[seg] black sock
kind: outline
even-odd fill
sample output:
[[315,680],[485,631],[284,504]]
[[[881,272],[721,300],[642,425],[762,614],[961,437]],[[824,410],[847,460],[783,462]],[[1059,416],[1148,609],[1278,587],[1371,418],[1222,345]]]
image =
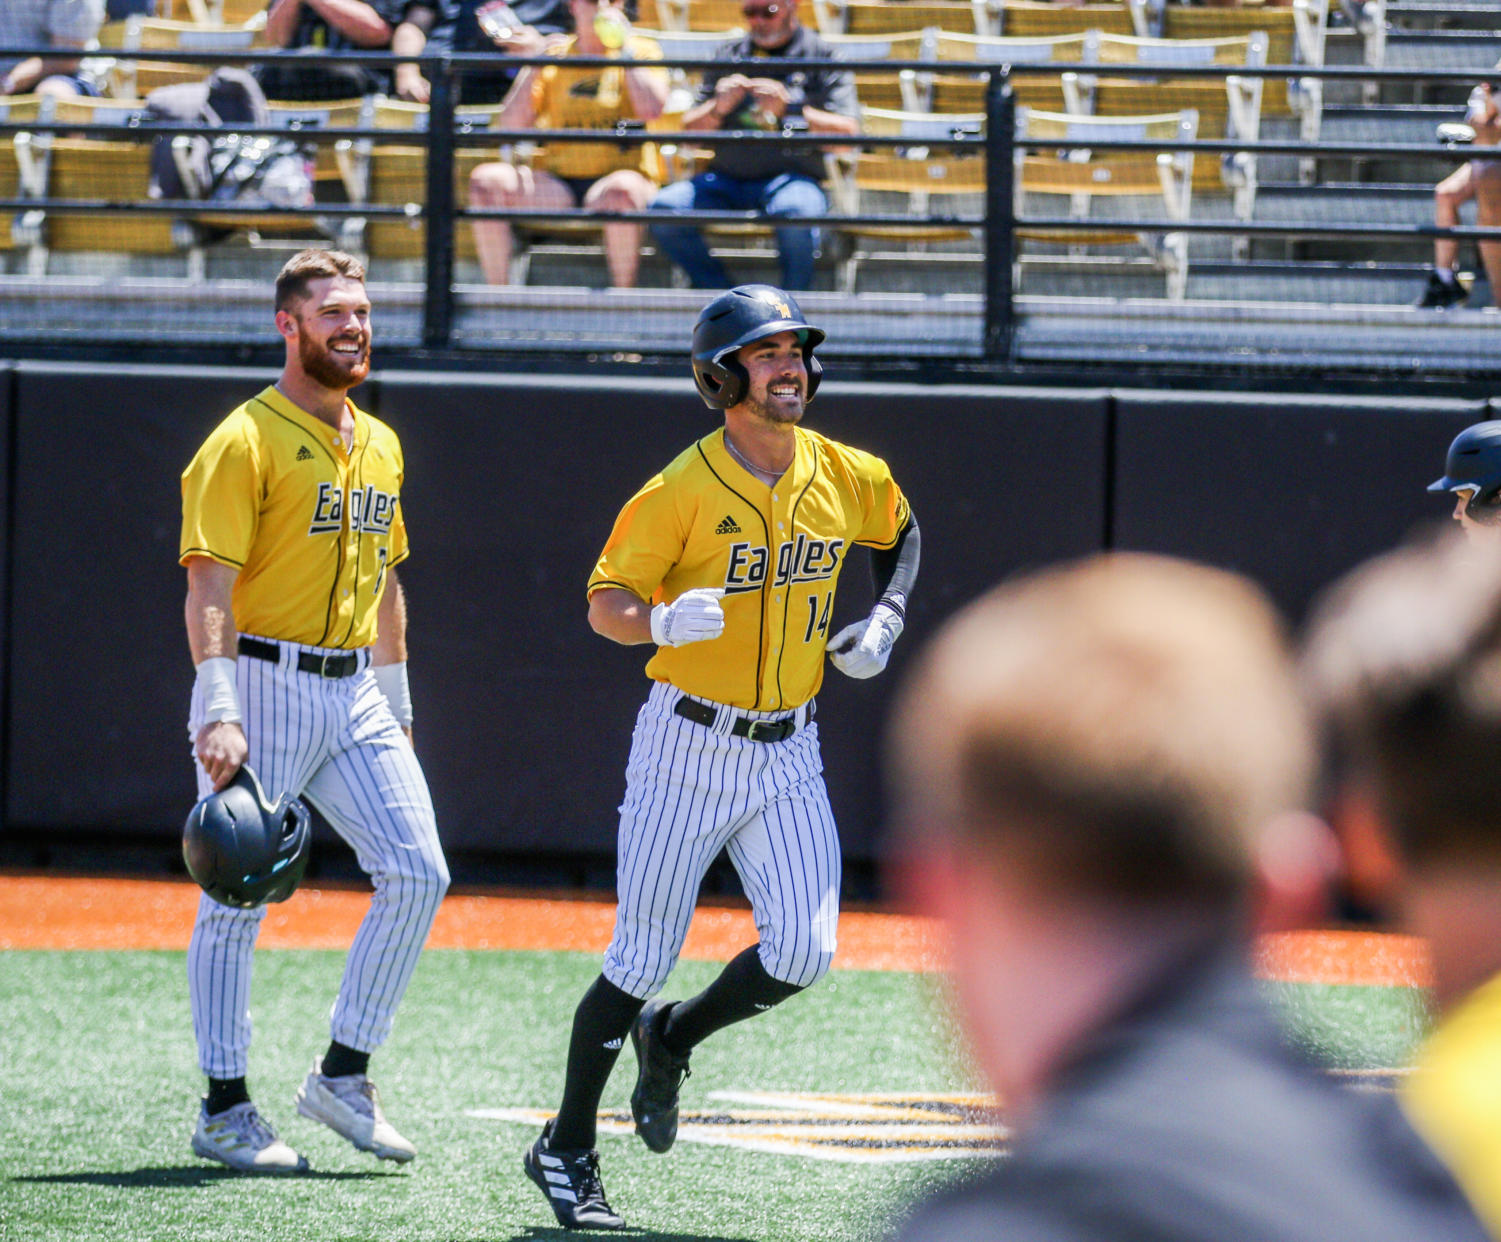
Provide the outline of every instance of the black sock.
[[552,1147],[565,1150],[592,1149],[596,1142],[596,1117],[600,1099],[633,1021],[645,1002],[624,992],[601,975],[585,994],[576,1009],[569,1048],[564,1094],[553,1128],[550,1142]]
[[239,1104],[248,1102],[250,1098],[244,1077],[225,1079],[208,1077],[208,1091],[204,1107],[208,1115],[215,1115]]
[[752,946],[736,956],[704,991],[675,1005],[669,1012],[661,1037],[669,1051],[682,1056],[715,1031],[772,1007],[803,989],[775,978],[769,974],[761,963],[757,947]]
[[367,1073],[371,1053],[359,1051],[332,1040],[322,1062],[321,1072],[326,1077],[340,1077]]

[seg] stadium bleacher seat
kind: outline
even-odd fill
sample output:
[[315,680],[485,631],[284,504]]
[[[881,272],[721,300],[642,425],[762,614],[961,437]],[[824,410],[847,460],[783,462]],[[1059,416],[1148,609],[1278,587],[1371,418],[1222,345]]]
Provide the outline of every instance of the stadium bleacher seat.
[[820,32],[826,34],[889,34],[933,27],[962,33],[979,34],[999,34],[999,0],[972,0],[971,4],[956,0],[940,0],[931,3],[920,0],[897,0],[891,3],[880,0],[812,0]]
[[[262,45],[264,36],[261,27],[240,24],[202,23],[133,16],[101,33],[101,45],[127,52],[169,51],[231,53],[249,51]],[[200,80],[212,72],[213,64],[158,61],[122,56],[113,58],[110,75],[110,94],[122,98],[140,98],[159,85]]]
[[[1198,137],[1237,140],[1252,143],[1259,141],[1264,78],[1231,74],[1223,78],[1128,78],[1108,76],[1111,64],[1262,67],[1266,64],[1267,37],[1259,32],[1213,39],[1158,39],[1090,33],[1084,60],[1094,67],[1064,74],[1062,82],[1066,111],[1083,115],[1110,116],[1140,115],[1193,107],[1198,116]],[[1255,154],[1243,152],[1229,158],[1201,157],[1195,162],[1194,193],[1231,193],[1235,218],[1249,221],[1253,216],[1256,187]]]
[[1016,134],[1019,145],[1016,151],[1016,211],[1018,216],[1061,215],[1098,224],[1089,230],[1061,230],[1023,226],[1016,231],[1019,239],[1045,244],[1051,252],[1038,255],[1045,264],[1084,263],[1098,266],[1100,259],[1085,252],[1097,247],[1140,246],[1146,248],[1152,264],[1166,273],[1165,294],[1172,301],[1185,297],[1189,258],[1186,235],[1179,233],[1151,234],[1124,227],[1119,220],[1163,218],[1175,222],[1191,220],[1194,154],[1191,150],[1154,153],[1133,151],[1047,150],[1047,141],[1194,141],[1199,120],[1193,109],[1130,117],[1088,117],[1017,108]]
[[1131,11],[1125,3],[1087,3],[1075,5],[1046,3],[1041,0],[1006,0],[999,13],[999,29],[989,32],[1012,37],[1033,38],[1081,34],[1093,29],[1115,34],[1137,33]]

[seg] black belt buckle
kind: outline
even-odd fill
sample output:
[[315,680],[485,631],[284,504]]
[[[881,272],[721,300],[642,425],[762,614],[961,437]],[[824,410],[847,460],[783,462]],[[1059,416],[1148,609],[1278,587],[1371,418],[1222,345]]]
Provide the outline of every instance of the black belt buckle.
[[795,717],[775,721],[757,720],[748,720],[744,722],[746,726],[745,735],[747,739],[756,742],[780,742],[791,736],[797,729]]
[[351,675],[355,670],[358,658],[351,653],[323,654],[304,652],[299,654],[298,661],[299,670],[317,675],[326,679],[340,679]]

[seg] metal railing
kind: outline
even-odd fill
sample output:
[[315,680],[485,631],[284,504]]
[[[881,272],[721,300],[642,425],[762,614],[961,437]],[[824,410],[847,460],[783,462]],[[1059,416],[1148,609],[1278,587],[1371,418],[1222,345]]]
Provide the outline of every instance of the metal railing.
[[[981,348],[984,359],[1004,361],[1010,354],[1017,310],[1013,276],[1018,231],[1098,232],[1101,219],[1016,213],[1015,156],[1019,147],[1110,152],[1228,154],[1460,161],[1471,158],[1470,150],[1437,144],[1273,141],[1208,138],[1187,142],[1153,139],[1017,139],[1013,79],[1084,71],[1121,78],[1247,78],[1464,85],[1484,75],[1484,69],[1384,69],[1367,66],[1118,64],[867,61],[840,60],[841,69],[889,73],[905,69],[985,77],[983,130],[940,137],[861,134],[849,138],[790,132],[662,131],[627,127],[605,132],[609,141],[625,145],[648,143],[693,146],[766,145],[784,149],[845,147],[946,149],[986,157],[983,213],[933,215],[930,222],[976,230],[982,259],[984,312]],[[663,213],[531,208],[478,209],[460,205],[454,193],[455,162],[460,146],[531,142],[599,143],[601,130],[463,129],[458,108],[463,75],[496,68],[496,56],[452,55],[417,58],[432,88],[425,128],[348,127],[291,131],[320,142],[420,145],[426,148],[424,203],[327,202],[303,210],[182,199],[51,198],[27,188],[0,200],[0,213],[132,213],[192,219],[201,215],[421,221],[425,224],[421,344],[438,352],[451,346],[454,320],[455,232],[459,221],[664,221]],[[1501,240],[1501,229],[1417,224],[1112,217],[1109,226],[1143,233],[1224,234],[1239,237]],[[253,64],[282,59],[282,52],[109,51],[107,55],[196,65]],[[121,126],[56,121],[0,120],[0,136],[21,132],[119,138]],[[823,228],[911,224],[908,214],[833,211],[798,222]],[[697,211],[672,212],[672,224],[773,224],[757,212]],[[203,134],[202,126],[136,120],[130,125],[143,139]],[[390,68],[403,61],[386,54],[335,53],[323,61]],[[238,135],[286,137],[290,130],[282,126],[234,126]],[[702,71],[702,59],[665,58],[635,63]],[[620,63],[611,57],[572,57],[569,65],[606,67]],[[553,63],[551,58],[508,58],[513,66]],[[756,63],[766,70],[803,63],[768,59]],[[0,57],[29,54],[35,49],[0,49]]]

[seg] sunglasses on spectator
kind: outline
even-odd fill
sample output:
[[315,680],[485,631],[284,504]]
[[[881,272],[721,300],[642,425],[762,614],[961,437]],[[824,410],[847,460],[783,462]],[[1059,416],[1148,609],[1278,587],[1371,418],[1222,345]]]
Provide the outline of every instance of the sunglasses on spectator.
[[741,10],[743,16],[747,19],[766,19],[774,16],[781,10],[781,5],[776,3],[761,5],[744,5]]

